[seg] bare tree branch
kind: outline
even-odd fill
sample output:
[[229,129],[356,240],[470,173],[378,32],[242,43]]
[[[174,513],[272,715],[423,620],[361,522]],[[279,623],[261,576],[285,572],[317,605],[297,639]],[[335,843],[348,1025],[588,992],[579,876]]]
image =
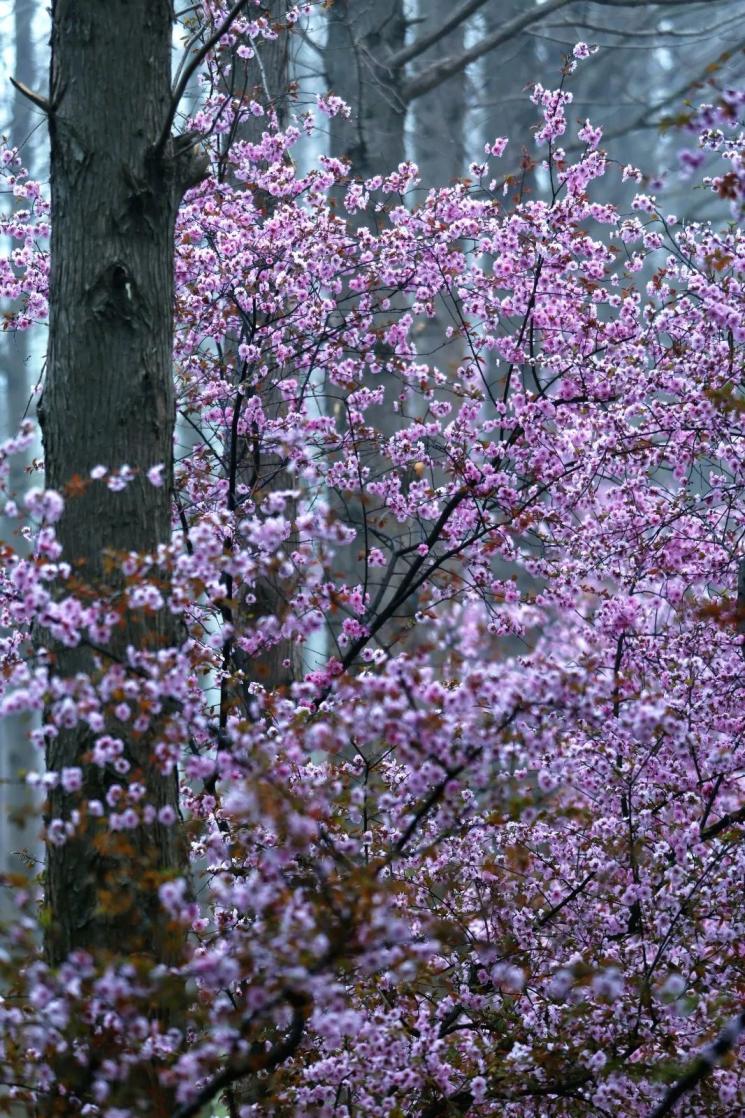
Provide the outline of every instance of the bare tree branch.
[[[662,40],[675,39],[696,40],[704,36],[710,38],[735,24],[742,23],[743,12],[739,11],[735,14],[724,18],[719,24],[694,28],[635,28],[631,30],[627,27],[614,27],[606,24],[594,23],[587,19],[576,23],[567,18],[562,22],[543,23],[540,30],[561,30],[570,35],[579,31],[586,31],[617,36],[632,40],[630,45],[635,46],[633,40],[653,39],[655,47],[668,44]],[[613,49],[618,49],[619,44],[613,42]]]
[[[680,85],[665,98],[653,105],[646,107],[632,120],[626,124],[615,129],[604,131],[603,140],[604,145],[611,141],[615,140],[637,131],[659,128],[662,122],[654,118],[661,112],[677,102],[705,77],[710,63],[708,63],[695,75],[686,79],[685,83]],[[575,142],[566,145],[565,151],[567,155],[571,155],[582,149],[581,145]],[[734,55],[745,48],[745,39],[741,39],[727,53]]]
[[[533,8],[506,22],[490,35],[485,36],[467,50],[432,64],[403,85],[401,92],[402,99],[407,103],[425,94],[496,47],[513,38],[527,27],[541,22],[548,16],[575,1],[573,0],[549,0],[539,8]],[[656,7],[672,7],[693,5],[702,6],[702,0],[592,0],[598,5],[614,7],[650,9]],[[730,0],[708,0],[706,11],[716,4],[727,4]]]
[[486,4],[488,0],[466,0],[462,5],[454,10],[451,16],[430,32],[418,38],[408,46],[397,52],[387,62],[393,69],[401,67],[434,45]]
[[178,83],[184,68],[188,63],[190,50],[201,38],[207,26],[205,21],[198,26],[197,30],[193,32],[182,48],[182,55],[174,77],[174,88]]
[[25,97],[33,104],[47,114],[51,113],[51,106],[49,100],[41,94],[32,90],[22,82],[11,76],[9,79],[14,88]]
[[491,50],[514,37],[531,24],[539,21],[573,2],[573,0],[549,0],[542,7],[529,10],[506,22],[495,32],[482,38],[472,47],[458,55],[447,58],[428,67],[404,84],[401,93],[402,99],[407,103],[426,93]]
[[696,5],[700,6],[703,11],[710,9],[715,3],[726,3],[730,0],[591,0],[599,6],[652,8],[665,6],[670,7]]

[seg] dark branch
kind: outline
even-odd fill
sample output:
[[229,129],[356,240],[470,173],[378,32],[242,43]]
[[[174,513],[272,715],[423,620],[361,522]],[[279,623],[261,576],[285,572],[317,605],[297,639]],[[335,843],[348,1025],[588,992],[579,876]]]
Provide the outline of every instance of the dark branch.
[[453,75],[460,72],[473,62],[491,50],[514,37],[527,27],[573,2],[573,0],[549,0],[541,9],[531,9],[506,22],[491,34],[483,37],[472,47],[456,55],[442,60],[426,68],[403,86],[401,93],[403,101],[407,103],[428,92]]
[[[575,1],[573,0],[548,0],[541,8],[528,10],[508,21],[489,35],[485,36],[467,50],[433,64],[404,84],[401,93],[402,100],[407,103],[425,94],[493,49],[516,36],[523,30],[533,24],[540,23],[548,16]],[[625,8],[648,8],[652,6],[668,7],[696,5],[701,6],[702,0],[595,0],[598,5]],[[711,4],[724,3],[728,0],[711,0]],[[397,61],[397,55],[387,65]]]
[[25,97],[33,104],[47,114],[53,110],[49,100],[42,95],[31,90],[27,85],[11,76],[9,79],[14,88]]
[[[542,30],[564,31],[574,36],[570,42],[576,41],[576,31],[586,31],[620,37],[625,40],[630,40],[628,47],[635,50],[638,46],[638,40],[649,40],[653,48],[668,44],[668,40],[680,39],[697,41],[703,38],[709,39],[734,24],[742,24],[742,12],[724,19],[720,23],[704,27],[690,28],[659,27],[643,28],[614,27],[604,23],[594,23],[588,20],[576,23],[568,19],[564,22],[549,23],[543,24]],[[622,44],[614,42],[611,49],[618,49]]]
[[541,928],[545,926],[559,914],[563,909],[567,905],[579,895],[589,883],[596,876],[593,870],[576,886],[572,889],[570,893],[543,915],[537,922],[537,927]]
[[712,1071],[733,1048],[745,1031],[745,1010],[733,1019],[714,1042],[702,1051],[686,1073],[675,1082],[658,1105],[651,1113],[649,1118],[662,1118],[671,1113],[677,1102],[684,1096],[696,1088]]
[[241,11],[247,4],[249,0],[238,0],[223,21],[197,52],[192,60],[184,69],[180,79],[173,93],[166,120],[159,139],[155,147],[156,155],[162,154],[169,139],[177,111],[182,98],[192,77],[207,55],[229,29]]
[[397,52],[386,61],[392,70],[401,67],[434,45],[457,27],[486,4],[488,0],[465,0],[465,2],[437,27],[430,32],[418,38],[408,46]]
[[700,832],[700,836],[703,841],[711,840],[735,825],[745,823],[745,807],[735,812],[729,813],[725,815],[715,823]]
[[272,1071],[292,1056],[299,1046],[303,1036],[310,1004],[308,997],[295,995],[294,999],[292,1023],[286,1037],[267,1052],[257,1055],[253,1054],[248,1058],[227,1066],[202,1087],[198,1094],[191,1102],[183,1104],[174,1111],[172,1118],[196,1118],[200,1111],[220,1093],[239,1080],[253,1074]]

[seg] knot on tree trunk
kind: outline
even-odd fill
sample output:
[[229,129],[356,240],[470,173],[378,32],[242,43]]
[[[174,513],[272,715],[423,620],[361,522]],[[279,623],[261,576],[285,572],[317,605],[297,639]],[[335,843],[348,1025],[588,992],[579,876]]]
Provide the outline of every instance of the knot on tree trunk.
[[134,318],[146,318],[146,307],[138,286],[128,267],[118,259],[104,267],[87,293],[91,312],[94,316],[131,323]]

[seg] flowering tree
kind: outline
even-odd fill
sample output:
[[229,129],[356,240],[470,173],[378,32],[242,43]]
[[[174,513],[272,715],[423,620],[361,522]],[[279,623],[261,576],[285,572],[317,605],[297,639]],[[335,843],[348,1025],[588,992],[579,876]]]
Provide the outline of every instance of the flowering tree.
[[[290,152],[313,118],[228,145],[242,114],[265,111],[223,91],[232,51],[250,62],[252,43],[277,32],[236,8],[219,12],[197,132],[215,137],[223,171],[192,186],[175,219],[173,384],[178,411],[199,437],[174,463],[165,414],[152,417],[162,461],[115,432],[85,468],[60,458],[50,429],[74,422],[60,385],[44,399],[47,473],[57,486],[31,491],[21,511],[6,491],[4,512],[35,538],[31,559],[4,545],[1,713],[38,712],[35,745],[47,748],[44,906],[32,882],[10,879],[20,916],[3,932],[0,1060],[8,1104],[47,1114],[185,1118],[205,1114],[404,1117],[653,1114],[733,1116],[745,1101],[730,1060],[742,1026],[743,804],[742,636],[737,594],[743,524],[742,236],[735,228],[681,227],[642,192],[625,215],[602,201],[603,176],[642,177],[607,163],[599,127],[581,123],[582,157],[570,164],[562,150],[573,69],[589,52],[579,43],[557,90],[533,89],[551,196],[505,210],[494,165],[505,145],[496,138],[466,182],[405,205],[417,169],[404,163],[388,178],[348,182],[344,162],[328,158],[299,176]],[[8,186],[29,203],[2,227],[20,246],[2,266],[3,293],[23,303],[8,325],[26,329],[46,317],[48,205],[11,150],[3,158]],[[124,372],[154,367],[134,343],[160,295],[104,261],[99,285],[84,289],[86,345],[111,347]],[[694,121],[702,153],[729,160],[705,181],[737,208],[745,194],[739,94],[724,93]],[[303,650],[324,637],[325,659],[284,686],[264,687],[254,665],[279,643]],[[445,306],[465,358],[455,371],[416,351],[417,326]],[[58,303],[67,195],[53,208],[51,354],[70,309]],[[188,186],[173,164],[194,145],[170,139],[171,111],[154,118],[156,172]],[[160,221],[165,203],[129,182],[142,206],[128,221]],[[254,608],[262,579],[281,587],[281,608],[269,616]],[[357,586],[337,574],[350,549],[365,573]],[[3,467],[33,437],[29,425],[1,449]],[[116,227],[122,264],[142,228]],[[149,381],[157,406],[173,390],[163,377]],[[318,100],[321,114],[347,111],[332,95]],[[131,526],[146,522],[152,535],[143,546]]]

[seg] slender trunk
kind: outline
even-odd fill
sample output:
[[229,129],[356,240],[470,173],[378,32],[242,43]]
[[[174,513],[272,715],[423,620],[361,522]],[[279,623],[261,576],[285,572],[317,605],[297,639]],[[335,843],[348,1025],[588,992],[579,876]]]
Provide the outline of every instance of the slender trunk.
[[[234,126],[225,137],[224,175],[234,188],[244,188],[230,174],[229,149],[234,142],[260,142],[263,133],[275,122],[281,130],[287,126],[289,102],[289,33],[286,23],[288,0],[269,0],[264,9],[277,34],[276,38],[252,43],[257,57],[243,61],[237,54],[232,59],[231,83],[236,93],[244,102],[252,99],[264,108],[265,116],[256,116],[244,109],[236,118]],[[250,656],[237,648],[233,650],[233,659],[247,679],[257,681],[269,691],[289,684],[301,669],[300,658],[294,641],[281,639],[261,653]],[[244,594],[239,600],[238,617],[240,632],[252,628],[260,618],[272,617],[282,622],[290,587],[278,572],[260,577],[257,581],[250,602]],[[276,454],[246,454],[239,451],[238,484],[249,482],[257,500],[262,500],[270,491],[294,489],[296,482],[282,467],[282,462]],[[286,407],[275,384],[261,389],[262,405],[266,414],[274,418]],[[226,366],[239,367],[237,350],[240,339],[236,337],[225,349]],[[274,199],[258,193],[256,199],[266,217],[270,216]],[[289,542],[286,550],[293,550]]]
[[400,73],[387,65],[386,58],[403,48],[406,28],[402,0],[338,0],[329,10],[325,65],[329,88],[351,106],[352,114],[349,121],[339,115],[330,121],[330,154],[335,157],[344,156],[350,159],[352,176],[362,178],[384,174],[396,168],[405,158],[404,131],[406,107],[399,93]]
[[[465,173],[466,74],[461,71],[414,101],[412,106],[414,159],[418,166],[424,188],[447,186]],[[418,0],[418,35],[423,36],[440,26],[453,11],[452,0]],[[441,39],[417,60],[417,66],[421,68],[429,66],[443,58],[461,53],[464,47],[464,25],[460,25],[457,29]],[[478,158],[479,152],[477,148],[468,152],[470,158]]]
[[[414,160],[419,168],[423,191],[448,186],[465,174],[466,82],[466,74],[461,71],[414,101],[412,107]],[[435,317],[422,320],[417,337],[417,348],[423,359],[445,373],[454,375],[463,357],[463,341],[457,332],[459,324],[457,295],[445,291],[437,302]],[[442,24],[452,11],[452,0],[419,0],[418,9],[420,22],[418,34],[425,35]],[[461,53],[464,47],[464,26],[462,25],[441,40],[418,60],[419,67],[427,67],[443,58]],[[446,329],[449,325],[457,331],[451,341],[446,341]],[[468,153],[471,158],[478,158],[477,148]]]
[[[32,769],[36,760],[29,742],[32,717],[24,713],[5,718],[0,725],[0,767],[2,806],[0,839],[3,871],[16,873],[27,871],[31,858],[38,856],[32,829],[27,826],[27,815],[32,811],[32,799],[22,777],[22,771]],[[24,332],[10,332],[2,335],[3,415],[3,439],[15,436],[28,404],[31,389],[29,373],[29,335]],[[14,77],[30,88],[36,88],[32,32],[33,0],[17,0],[14,10]],[[15,89],[11,118],[10,145],[19,149],[25,166],[31,171],[32,150],[30,140],[36,116],[28,99]],[[8,481],[9,489],[19,503],[28,484],[25,471],[30,455],[12,456]],[[25,542],[18,534],[16,521],[3,518],[0,522],[0,537],[22,552]],[[4,906],[7,900],[4,896],[0,902]]]
[[[53,0],[50,114],[52,215],[49,342],[46,383],[40,408],[48,486],[66,494],[66,508],[58,529],[66,558],[74,565],[77,593],[82,599],[119,592],[120,585],[107,569],[107,554],[152,551],[169,540],[174,406],[171,370],[173,225],[183,191],[199,177],[191,150],[170,140],[156,151],[170,109],[171,0]],[[183,868],[174,829],[143,825],[123,837],[108,831],[104,820],[88,819],[65,846],[47,846],[46,901],[49,918],[46,939],[47,958],[57,964],[73,949],[170,959],[172,950],[156,895],[159,875]],[[83,765],[85,798],[103,799],[109,779],[85,760],[93,738],[82,722],[50,739],[47,754],[48,769]],[[130,769],[146,786],[146,800],[157,806],[177,804],[177,774],[161,775],[152,758],[152,734],[125,740]],[[173,641],[168,616],[163,611],[142,617],[125,612],[107,650],[114,659],[123,657],[127,646],[160,648]],[[84,648],[67,649],[51,643],[54,669],[62,678],[96,671],[92,657]],[[111,493],[101,481],[90,482],[91,469],[99,463],[114,469],[128,463],[138,473],[122,492]],[[66,818],[76,802],[58,788],[49,795],[49,816]],[[148,483],[146,470],[163,463],[165,483],[161,489]]]
[[[351,178],[364,179],[385,174],[395,169],[406,158],[405,143],[406,104],[400,96],[402,72],[387,65],[387,59],[404,47],[406,28],[402,0],[340,0],[329,9],[325,58],[325,67],[329,90],[346,101],[352,110],[349,120],[340,115],[329,120],[330,155],[349,159]],[[336,494],[335,506],[339,516],[357,529],[357,540],[336,556],[335,573],[337,580],[352,586],[364,584],[367,559],[362,546],[367,498],[365,494]],[[386,392],[384,403],[368,410],[369,421],[384,435],[391,436],[399,429],[401,420],[393,410],[393,401],[400,391],[400,384],[393,378],[386,376],[367,380],[368,387],[377,388],[383,382]],[[371,211],[345,217],[351,227],[367,225],[374,229],[386,218]],[[408,617],[395,619],[381,636],[389,644],[406,628]],[[390,315],[380,314],[376,322],[380,330],[399,312],[406,300],[394,295]],[[385,468],[372,457],[367,464],[373,468]],[[393,592],[398,580],[397,574],[391,581]],[[389,526],[394,536],[397,526]]]

